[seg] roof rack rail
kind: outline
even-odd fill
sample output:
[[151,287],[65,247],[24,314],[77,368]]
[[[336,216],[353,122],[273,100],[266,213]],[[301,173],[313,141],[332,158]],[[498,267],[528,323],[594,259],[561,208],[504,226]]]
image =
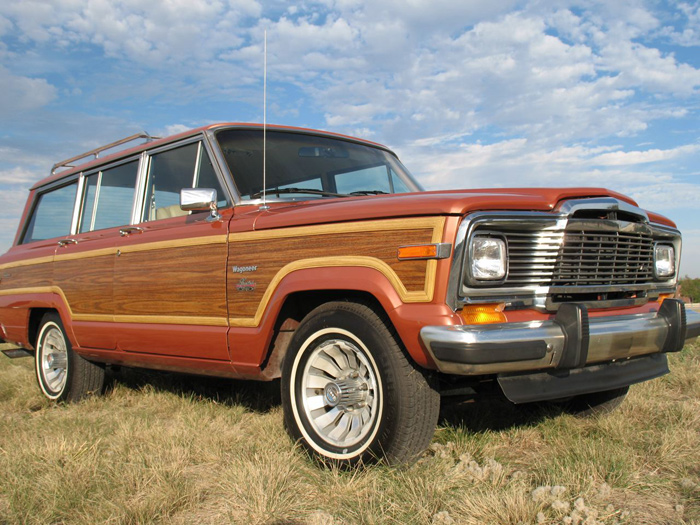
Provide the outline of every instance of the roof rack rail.
[[52,167],[51,174],[55,174],[57,169],[62,168],[70,168],[75,167],[71,163],[93,155],[95,159],[99,158],[99,155],[105,151],[135,140],[141,139],[145,139],[144,145],[154,140],[160,139],[162,137],[153,136],[144,131],[119,140],[109,144],[94,149],[79,155],[70,158],[57,163]]

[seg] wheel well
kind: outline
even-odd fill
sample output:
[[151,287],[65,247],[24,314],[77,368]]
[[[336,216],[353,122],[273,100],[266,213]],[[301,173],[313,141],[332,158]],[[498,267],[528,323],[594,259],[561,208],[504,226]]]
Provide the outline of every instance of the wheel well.
[[55,309],[43,308],[32,308],[29,313],[28,332],[28,343],[33,347],[35,346],[36,340],[38,336],[39,327],[42,319],[46,313],[53,312],[58,313]]
[[266,359],[262,364],[262,379],[269,380],[281,377],[281,365],[295,330],[307,314],[322,304],[333,301],[359,302],[365,304],[378,311],[385,311],[380,303],[371,293],[353,290],[323,290],[321,291],[305,291],[292,293],[285,300],[277,317],[270,346],[267,351]]

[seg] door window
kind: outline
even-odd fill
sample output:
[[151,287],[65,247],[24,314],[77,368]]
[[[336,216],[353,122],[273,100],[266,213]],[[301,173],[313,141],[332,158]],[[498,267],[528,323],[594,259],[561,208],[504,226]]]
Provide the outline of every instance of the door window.
[[138,159],[131,162],[104,170],[86,177],[84,199],[81,216],[80,233],[130,224],[138,169]]
[[216,189],[220,207],[228,206],[228,200],[220,184],[208,155],[201,142],[197,142],[151,155],[149,165],[145,200],[142,221],[150,221],[189,214],[179,208],[180,190],[186,188],[211,188]]

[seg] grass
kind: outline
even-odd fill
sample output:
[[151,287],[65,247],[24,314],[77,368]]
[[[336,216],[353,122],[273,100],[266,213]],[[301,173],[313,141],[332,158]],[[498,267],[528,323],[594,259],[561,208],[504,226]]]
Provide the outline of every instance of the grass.
[[325,525],[347,523],[520,524],[685,524],[700,522],[700,347],[697,343],[670,357],[671,375],[634,387],[621,408],[608,416],[581,420],[546,408],[516,407],[501,399],[473,403],[445,402],[431,449],[411,468],[371,467],[350,471],[319,467],[289,439],[284,431],[277,384],[239,382],[126,369],[113,377],[106,394],[74,405],[52,405],[41,396],[35,382],[31,359],[0,359],[0,523],[132,524],[145,523],[256,523]]

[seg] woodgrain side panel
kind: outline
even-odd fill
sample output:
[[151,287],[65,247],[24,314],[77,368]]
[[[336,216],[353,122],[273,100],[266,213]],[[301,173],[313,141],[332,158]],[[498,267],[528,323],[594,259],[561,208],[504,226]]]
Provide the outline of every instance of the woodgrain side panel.
[[[229,320],[233,326],[256,326],[274,289],[285,275],[297,269],[336,266],[356,266],[371,267],[383,273],[406,300],[429,301],[432,296],[435,265],[435,261],[398,261],[397,256],[398,246],[439,242],[445,220],[432,218],[400,221],[383,221],[338,225],[327,225],[317,228],[295,228],[287,230],[252,232],[239,235],[232,234],[229,238],[229,278],[228,282]],[[256,271],[235,272],[234,268],[256,267]],[[339,282],[338,286],[343,287],[345,283]]]
[[112,286],[115,252],[113,248],[108,255],[83,259],[57,260],[54,264],[54,277],[55,285],[61,289],[74,315],[113,315],[113,297]]
[[[201,320],[210,325],[213,317],[225,322],[227,313],[225,276],[226,244],[204,244],[200,245],[175,247],[170,249],[154,250],[128,251],[117,257],[115,265],[114,312],[118,320],[138,322],[138,316],[158,316],[159,320],[149,322],[165,322],[170,317],[208,318]],[[179,322],[175,318],[170,322]]]
[[4,291],[19,288],[46,287],[52,284],[52,262],[42,262],[42,263],[30,265],[18,265],[0,270],[0,291]]

